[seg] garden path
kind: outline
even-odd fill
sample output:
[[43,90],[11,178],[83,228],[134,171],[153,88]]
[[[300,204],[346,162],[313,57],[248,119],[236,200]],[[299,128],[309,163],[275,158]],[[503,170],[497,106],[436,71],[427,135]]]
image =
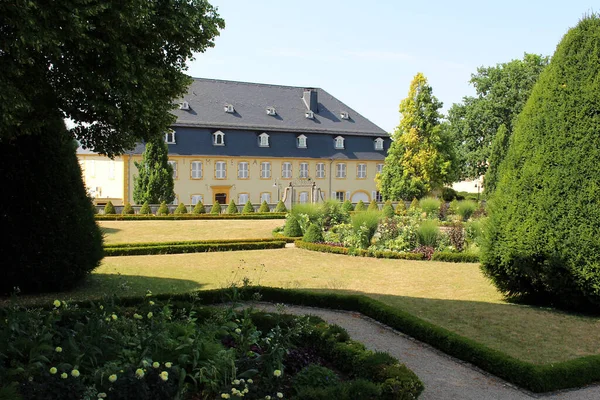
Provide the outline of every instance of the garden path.
[[[513,400],[539,399],[558,400],[585,400],[600,399],[600,384],[578,389],[542,394],[535,394],[518,388],[470,364],[449,356],[429,346],[359,313],[288,305],[283,312],[298,315],[314,315],[322,318],[329,323],[336,324],[346,329],[352,338],[363,343],[369,350],[386,352],[398,359],[416,373],[426,386],[419,400]],[[255,308],[275,312],[275,305],[268,303],[254,303]]]

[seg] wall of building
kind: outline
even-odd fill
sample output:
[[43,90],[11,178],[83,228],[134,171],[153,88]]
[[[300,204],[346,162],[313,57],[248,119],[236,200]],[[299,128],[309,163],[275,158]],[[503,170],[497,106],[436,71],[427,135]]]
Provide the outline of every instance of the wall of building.
[[126,168],[123,157],[117,157],[113,160],[103,156],[92,154],[78,155],[78,156],[85,184],[89,192],[96,202],[104,202],[111,200],[115,205],[122,204],[125,191],[125,184]]

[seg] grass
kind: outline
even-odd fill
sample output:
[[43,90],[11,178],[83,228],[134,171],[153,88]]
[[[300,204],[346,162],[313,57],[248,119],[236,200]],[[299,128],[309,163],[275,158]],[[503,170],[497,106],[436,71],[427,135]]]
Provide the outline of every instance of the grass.
[[259,238],[272,238],[272,229],[283,225],[284,220],[198,220],[182,221],[178,220],[170,221],[144,221],[99,221],[99,225],[105,234],[105,243],[122,243],[159,242],[189,240],[230,239]]
[[222,288],[247,276],[256,284],[288,288],[298,288],[349,293],[362,293],[522,360],[537,363],[551,363],[600,353],[600,339],[597,334],[600,318],[579,316],[555,311],[506,303],[495,289],[482,275],[477,264],[470,264],[376,259],[320,253],[294,248],[289,249],[156,256],[116,257],[106,258],[103,263],[82,287],[72,292],[34,297],[34,301],[52,301],[57,297],[63,299],[79,299],[94,298],[113,293],[126,296],[141,295],[149,288],[154,293],[173,293],[199,289]]

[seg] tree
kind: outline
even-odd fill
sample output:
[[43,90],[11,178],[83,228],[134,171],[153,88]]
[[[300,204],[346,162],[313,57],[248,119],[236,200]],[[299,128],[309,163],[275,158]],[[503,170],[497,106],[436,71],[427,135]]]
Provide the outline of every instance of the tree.
[[570,307],[599,309],[600,303],[600,239],[600,208],[598,204],[598,188],[600,184],[600,138],[598,134],[600,101],[600,16],[592,15],[582,19],[576,27],[569,30],[558,45],[549,65],[541,74],[522,112],[517,119],[506,157],[500,165],[497,188],[489,201],[488,212],[489,218],[482,247],[482,270],[505,295]]
[[254,213],[254,208],[249,199],[245,204],[245,205],[242,211],[243,214],[252,213]]
[[[450,133],[456,144],[457,154],[461,168],[460,173],[460,178],[476,179],[486,174],[491,163],[492,149],[492,143],[500,127],[504,125],[507,135],[511,135],[515,119],[523,108],[540,74],[548,64],[550,58],[539,55],[525,53],[522,60],[515,60],[490,67],[481,67],[477,69],[477,73],[471,75],[470,83],[475,87],[476,96],[463,97],[463,103],[453,104],[448,113]],[[488,178],[486,177],[485,184],[487,193],[489,193]],[[494,162],[499,161],[497,156]]]
[[386,157],[382,173],[377,175],[377,185],[385,199],[396,200],[407,199],[415,197],[421,198],[431,191],[440,189],[446,183],[451,183],[455,177],[456,162],[452,142],[444,127],[440,123],[442,103],[433,95],[431,87],[422,73],[418,73],[411,82],[408,97],[401,101],[399,108],[402,118],[392,137],[393,141]]
[[157,204],[163,201],[171,204],[175,198],[173,175],[173,168],[168,162],[168,146],[161,138],[147,143],[141,162],[133,161],[138,170],[138,176],[134,176],[134,189],[133,196],[134,200],[137,204],[141,204],[147,201],[152,204]]
[[493,139],[489,159],[489,163],[487,171],[485,175],[485,186],[486,196],[490,197],[495,190],[499,179],[498,172],[500,164],[505,157],[508,150],[510,134],[506,126],[502,123]]
[[[204,0],[173,0],[157,2],[139,0],[90,2],[66,0],[59,3],[17,0],[0,3],[0,154],[18,154],[19,158],[2,166],[5,193],[20,193],[25,210],[12,206],[0,216],[0,227],[15,227],[15,217],[27,234],[22,237],[12,232],[2,236],[12,238],[0,244],[0,253],[11,262],[8,269],[20,269],[19,283],[4,279],[3,285],[15,285],[25,281],[32,291],[61,289],[72,286],[98,265],[102,255],[102,238],[91,211],[90,200],[86,195],[80,171],[71,142],[74,137],[82,147],[111,157],[120,154],[142,140],[147,142],[159,138],[173,121],[173,101],[184,94],[191,80],[183,73],[194,52],[202,52],[213,45],[213,39],[225,25],[214,8]],[[67,132],[63,121],[68,117],[75,126]],[[44,267],[53,269],[53,280],[43,272]],[[61,207],[42,207],[39,199]],[[26,243],[36,243],[35,253]],[[61,270],[63,264],[71,269]]]

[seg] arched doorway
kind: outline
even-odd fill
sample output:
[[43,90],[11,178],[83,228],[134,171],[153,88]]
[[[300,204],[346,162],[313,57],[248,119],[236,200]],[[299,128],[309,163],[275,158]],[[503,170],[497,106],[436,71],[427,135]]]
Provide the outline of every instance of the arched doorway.
[[351,202],[353,203],[357,203],[362,200],[364,204],[365,203],[369,203],[370,201],[369,195],[366,192],[362,191],[357,191],[352,194],[351,198]]

